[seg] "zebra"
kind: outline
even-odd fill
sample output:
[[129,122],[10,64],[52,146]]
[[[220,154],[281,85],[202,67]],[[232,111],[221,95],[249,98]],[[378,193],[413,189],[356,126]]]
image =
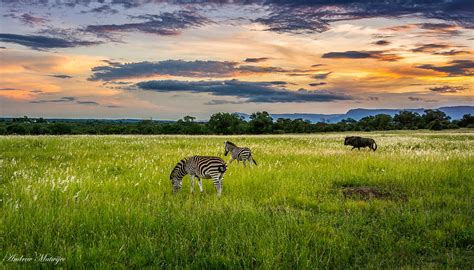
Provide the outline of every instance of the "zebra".
[[182,180],[185,175],[190,174],[191,192],[192,194],[194,191],[194,177],[198,177],[198,183],[201,194],[203,190],[201,178],[206,179],[212,178],[217,191],[217,195],[221,196],[224,177],[226,170],[226,164],[220,157],[206,156],[190,156],[192,157],[187,157],[178,162],[170,174],[170,178],[173,188],[174,193],[178,192],[182,186]]
[[253,162],[256,166],[257,165],[256,161],[253,159],[252,154],[250,149],[246,147],[239,147],[233,143],[228,141],[225,141],[225,152],[224,154],[226,157],[229,152],[231,153],[231,159],[228,164],[232,163],[233,159],[238,161],[236,162],[243,161],[244,168],[245,166],[246,168],[246,162],[248,159],[251,168]]

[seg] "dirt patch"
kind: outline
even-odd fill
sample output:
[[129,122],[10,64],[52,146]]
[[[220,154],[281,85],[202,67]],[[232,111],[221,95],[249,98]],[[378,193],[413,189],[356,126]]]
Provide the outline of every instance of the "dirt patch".
[[407,199],[405,195],[395,195],[389,192],[385,192],[377,189],[378,188],[372,187],[347,187],[343,188],[343,193],[345,198],[358,199],[368,200],[372,199],[395,200],[399,200],[406,201]]

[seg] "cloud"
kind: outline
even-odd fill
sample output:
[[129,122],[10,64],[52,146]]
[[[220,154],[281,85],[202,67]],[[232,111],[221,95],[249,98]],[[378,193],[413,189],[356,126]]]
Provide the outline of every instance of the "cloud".
[[100,104],[94,101],[78,101],[75,103],[83,105],[92,105],[96,106]]
[[271,58],[266,57],[263,57],[259,58],[247,58],[243,61],[245,62],[252,63],[257,63],[266,61],[270,59]]
[[26,13],[19,15],[12,13],[8,14],[3,16],[6,17],[8,17],[20,20],[22,23],[31,26],[40,25],[44,24],[49,21],[49,20],[45,18],[39,17]]
[[76,100],[76,98],[75,97],[65,96],[67,97],[62,97],[59,99],[40,100],[29,101],[31,102],[29,103],[68,103]]
[[472,52],[471,51],[461,50],[451,50],[449,51],[433,52],[434,55],[453,56],[458,55],[463,55],[472,54]]
[[53,74],[48,76],[62,79],[68,79],[73,78],[72,76],[63,74]]
[[377,40],[379,41],[375,41],[373,44],[381,46],[385,46],[391,44],[391,42],[386,40]]
[[85,28],[86,33],[87,32],[93,33],[99,36],[107,36],[112,33],[125,32],[139,32],[158,35],[178,35],[182,30],[194,27],[202,26],[211,23],[211,21],[195,12],[191,11],[182,10],[171,13],[167,12],[162,13],[159,15],[154,15],[148,14],[136,16],[131,16],[132,19],[138,19],[145,20],[144,22],[120,24],[94,25],[90,25]]
[[16,88],[12,88],[6,87],[8,88],[0,88],[0,91],[10,91],[21,90]]
[[423,23],[419,24],[416,25],[418,25],[420,29],[426,30],[425,33],[426,34],[447,35],[451,36],[458,35],[460,34],[459,27],[455,25],[443,23]]
[[[472,2],[465,0],[458,0],[450,1],[438,0],[428,1],[422,0],[400,1],[382,1],[364,0],[356,1],[350,0],[306,1],[290,1],[274,0],[264,2],[269,4],[269,14],[262,18],[255,19],[254,22],[265,26],[267,31],[272,31],[282,33],[305,34],[320,33],[328,30],[331,23],[341,21],[381,17],[386,18],[399,18],[403,16],[411,15],[424,18],[437,19],[453,22],[462,27],[470,28],[474,28],[474,20]],[[427,24],[418,26],[423,28],[428,31],[441,31],[455,33],[450,24]],[[400,27],[394,31],[402,31],[404,30]]]
[[332,52],[326,53],[322,55],[322,58],[343,59],[367,59],[369,58],[378,60],[383,61],[387,61],[391,62],[399,60],[403,58],[395,54],[387,53],[383,51],[346,51],[344,52]]
[[438,49],[443,49],[450,48],[451,46],[447,44],[440,44],[431,43],[427,44],[423,44],[411,50],[413,52],[428,52],[430,53]]
[[[214,96],[227,96],[245,100],[235,100],[239,102],[268,103],[282,103],[323,102],[327,102],[341,100],[352,100],[351,96],[324,91],[311,91],[303,89],[293,91],[286,89],[273,87],[271,84],[263,82],[248,82],[236,80],[218,81],[186,81],[166,80],[154,81],[137,82],[138,89],[160,92],[180,92],[203,93],[211,94]],[[216,104],[223,104],[222,101],[210,101]]]
[[327,78],[332,72],[326,72],[328,73],[317,74],[312,76],[312,78],[316,79],[320,79],[322,80]]
[[81,46],[86,46],[97,45],[101,43],[96,41],[70,40],[59,38],[50,37],[37,35],[26,35],[10,34],[0,33],[0,42],[16,43],[36,50],[58,48],[69,48]]
[[315,64],[311,65],[311,67],[317,67],[324,66],[324,64]]
[[428,89],[431,91],[441,93],[454,93],[461,92],[467,89],[466,87],[458,86],[438,86],[436,87],[432,87]]
[[309,86],[315,87],[318,86],[325,85],[328,83],[324,82],[321,82],[317,83],[310,83]]
[[210,101],[205,103],[205,105],[215,105],[232,104],[243,104],[247,102],[245,101],[238,101],[222,100],[212,100]]
[[411,101],[422,101],[423,99],[422,98],[409,96],[408,99]]
[[440,66],[436,66],[431,64],[427,64],[416,66],[418,68],[431,70],[444,73],[451,77],[460,76],[473,76],[474,74],[471,70],[474,69],[474,61],[470,60],[453,60],[448,63],[448,65]]
[[367,99],[371,101],[377,101],[381,98],[373,96],[369,96]]
[[164,75],[188,77],[227,77],[236,76],[240,74],[267,73],[276,73],[287,72],[289,71],[278,67],[267,67],[243,65],[239,66],[237,62],[221,61],[207,61],[197,60],[193,61],[175,60],[166,60],[158,62],[148,62],[122,63],[124,64],[117,63],[107,66],[99,66],[92,68],[93,75],[88,79],[94,81],[107,81],[128,78],[133,78],[148,77],[160,75]]
[[115,9],[110,7],[109,5],[104,5],[87,11],[83,11],[80,13],[95,13],[110,14],[114,14],[118,13],[118,10]]

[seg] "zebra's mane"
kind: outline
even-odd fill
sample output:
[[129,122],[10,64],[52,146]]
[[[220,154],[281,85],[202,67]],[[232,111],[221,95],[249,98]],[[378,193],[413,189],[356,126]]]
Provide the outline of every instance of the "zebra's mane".
[[229,145],[237,147],[237,145],[229,141],[226,141],[226,144],[230,144]]
[[183,167],[186,162],[187,162],[189,158],[187,157],[178,162],[171,172],[170,177],[171,180],[179,170],[179,169]]

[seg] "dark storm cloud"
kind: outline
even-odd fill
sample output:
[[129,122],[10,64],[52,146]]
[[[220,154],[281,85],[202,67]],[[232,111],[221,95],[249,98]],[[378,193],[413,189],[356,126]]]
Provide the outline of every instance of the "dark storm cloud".
[[68,79],[73,78],[72,76],[63,74],[53,74],[48,76],[62,79]]
[[352,97],[345,95],[323,91],[311,91],[303,89],[296,91],[280,88],[274,88],[271,84],[263,82],[249,82],[236,80],[218,81],[187,81],[165,80],[158,81],[147,81],[138,83],[136,87],[145,90],[160,92],[180,92],[203,93],[211,94],[215,96],[226,96],[245,99],[245,102],[262,103],[282,103],[323,102],[327,102],[339,100],[351,100]]
[[268,60],[271,58],[266,57],[262,57],[260,58],[246,58],[244,61],[244,62],[255,63],[263,62]]
[[411,101],[423,101],[423,99],[422,98],[409,96],[408,99]]
[[403,58],[395,54],[384,52],[386,51],[346,51],[344,52],[332,52],[326,53],[322,55],[322,58],[345,59],[370,59],[368,58],[375,59],[381,61],[387,61],[391,62],[396,61],[401,59]]
[[428,89],[431,91],[441,93],[454,93],[461,92],[467,89],[466,87],[458,86],[438,86],[436,87],[432,87]]
[[101,36],[108,35],[117,32],[139,32],[160,35],[178,35],[182,30],[194,27],[202,26],[211,23],[210,20],[193,11],[180,10],[172,13],[168,12],[162,13],[159,15],[154,15],[148,14],[130,17],[134,19],[146,20],[143,22],[120,24],[96,25],[90,25],[85,28],[85,31]]
[[448,63],[448,65],[441,66],[437,66],[430,64],[420,65],[415,67],[422,69],[426,69],[435,71],[445,73],[449,76],[453,77],[456,76],[473,76],[474,74],[471,69],[474,69],[474,61],[470,60],[453,60]]
[[313,75],[312,78],[316,79],[320,79],[322,80],[327,78],[332,72],[328,72],[326,73]]
[[94,41],[74,40],[70,40],[59,38],[51,37],[36,35],[24,35],[10,34],[0,33],[0,42],[16,43],[30,48],[39,50],[43,49],[62,48],[69,48],[82,46],[86,46],[97,45],[101,42]]
[[0,88],[0,91],[10,91],[21,90],[16,88],[12,88],[6,87],[8,88]]
[[165,75],[189,77],[229,77],[237,74],[266,73],[280,73],[289,71],[279,67],[269,67],[251,66],[247,65],[239,66],[237,62],[219,61],[204,61],[198,60],[194,61],[174,60],[164,60],[166,61],[155,62],[117,63],[107,66],[97,66],[92,69],[93,74],[88,80],[97,81],[107,81],[119,79],[130,78],[148,77],[156,75]]

